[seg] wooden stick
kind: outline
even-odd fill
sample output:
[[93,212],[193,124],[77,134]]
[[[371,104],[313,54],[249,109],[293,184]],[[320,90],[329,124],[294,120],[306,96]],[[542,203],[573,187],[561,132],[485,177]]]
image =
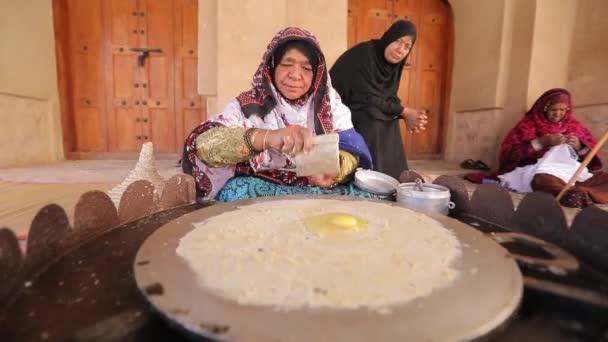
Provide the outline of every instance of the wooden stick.
[[578,178],[580,174],[587,166],[591,162],[592,158],[593,158],[608,139],[608,131],[606,131],[602,137],[594,147],[588,154],[574,174],[565,186],[560,192],[556,198],[558,202],[565,193],[575,182]]

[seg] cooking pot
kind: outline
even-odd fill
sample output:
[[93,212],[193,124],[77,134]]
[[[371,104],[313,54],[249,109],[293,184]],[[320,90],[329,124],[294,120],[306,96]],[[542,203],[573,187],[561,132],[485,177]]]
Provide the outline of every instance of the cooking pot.
[[455,209],[455,203],[450,201],[450,193],[449,189],[441,185],[421,183],[419,184],[412,182],[410,183],[402,183],[398,185],[396,198],[398,203],[400,203],[409,208],[428,214],[438,214],[447,215],[450,209]]

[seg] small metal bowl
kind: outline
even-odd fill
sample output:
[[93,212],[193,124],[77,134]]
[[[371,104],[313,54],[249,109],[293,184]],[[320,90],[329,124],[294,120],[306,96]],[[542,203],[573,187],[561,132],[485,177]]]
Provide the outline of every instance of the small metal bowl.
[[355,174],[354,183],[358,188],[380,196],[388,196],[394,194],[399,184],[399,181],[388,175],[376,171],[359,169]]

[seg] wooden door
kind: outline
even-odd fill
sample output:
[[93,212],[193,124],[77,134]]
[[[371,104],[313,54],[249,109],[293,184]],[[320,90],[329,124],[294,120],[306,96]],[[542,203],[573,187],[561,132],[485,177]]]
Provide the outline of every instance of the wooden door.
[[140,14],[136,0],[107,0],[103,2],[103,14],[105,33],[106,57],[104,65],[104,87],[108,93],[106,97],[108,123],[108,127],[104,134],[108,136],[108,145],[105,150],[116,152],[125,152],[134,151],[142,144],[142,109],[140,103],[142,86],[137,66],[137,54],[130,48],[140,46],[143,38],[140,32]]
[[178,117],[178,113],[175,109],[175,96],[174,91],[176,83],[175,64],[175,15],[173,6],[174,0],[140,0],[140,11],[146,14],[142,17],[140,29],[145,32],[140,46],[157,52],[150,52],[143,65],[137,68],[140,80],[146,87],[141,88],[141,112],[143,140],[150,140],[154,142],[155,150],[162,152],[171,152],[177,150],[176,131],[182,120]]
[[186,137],[193,129],[207,118],[206,103],[206,97],[198,95],[198,0],[177,0],[177,4],[174,9],[174,15],[176,28],[175,35],[175,56],[174,60],[176,73],[175,78],[175,109],[177,117],[176,124],[177,151],[181,152],[182,147]]
[[403,72],[398,94],[404,106],[429,109],[429,123],[425,132],[410,134],[405,128],[405,123],[401,121],[402,139],[408,158],[432,158],[439,157],[442,151],[443,133],[447,108],[447,89],[449,70],[449,47],[451,36],[451,27],[448,4],[443,0],[349,0],[348,23],[348,47],[370,39],[378,39],[395,20],[404,19],[414,22],[417,29],[417,40]]
[[101,152],[106,150],[108,141],[106,133],[107,121],[105,103],[105,90],[103,86],[104,78],[104,31],[102,18],[98,15],[101,11],[101,2],[97,1],[86,2],[74,0],[54,3],[56,26],[63,34],[58,36],[57,42],[62,45],[58,48],[58,61],[60,68],[65,71],[59,73],[60,89],[62,93],[62,112],[69,112],[69,117],[62,117],[64,136],[64,143],[74,147],[81,151],[94,152]]
[[90,0],[85,3],[80,0],[55,0],[55,18],[69,22],[56,36],[61,37],[61,31],[71,37],[68,44],[58,41],[58,51],[68,48],[72,52],[69,59],[62,59],[59,63],[60,74],[66,74],[61,98],[72,105],[64,108],[64,131],[68,136],[66,151],[71,157],[105,157],[115,157],[117,152],[128,155],[134,155],[145,141],[153,141],[156,152],[165,153],[175,153],[180,151],[186,135],[195,125],[206,119],[206,108],[204,98],[197,93],[197,47],[198,5],[197,0]]

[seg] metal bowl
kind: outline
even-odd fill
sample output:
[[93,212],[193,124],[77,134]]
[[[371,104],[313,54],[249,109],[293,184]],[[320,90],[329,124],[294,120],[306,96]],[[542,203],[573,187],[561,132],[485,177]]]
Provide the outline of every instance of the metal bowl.
[[361,189],[377,195],[387,196],[395,193],[400,181],[388,175],[376,171],[359,169],[355,174],[354,185]]

